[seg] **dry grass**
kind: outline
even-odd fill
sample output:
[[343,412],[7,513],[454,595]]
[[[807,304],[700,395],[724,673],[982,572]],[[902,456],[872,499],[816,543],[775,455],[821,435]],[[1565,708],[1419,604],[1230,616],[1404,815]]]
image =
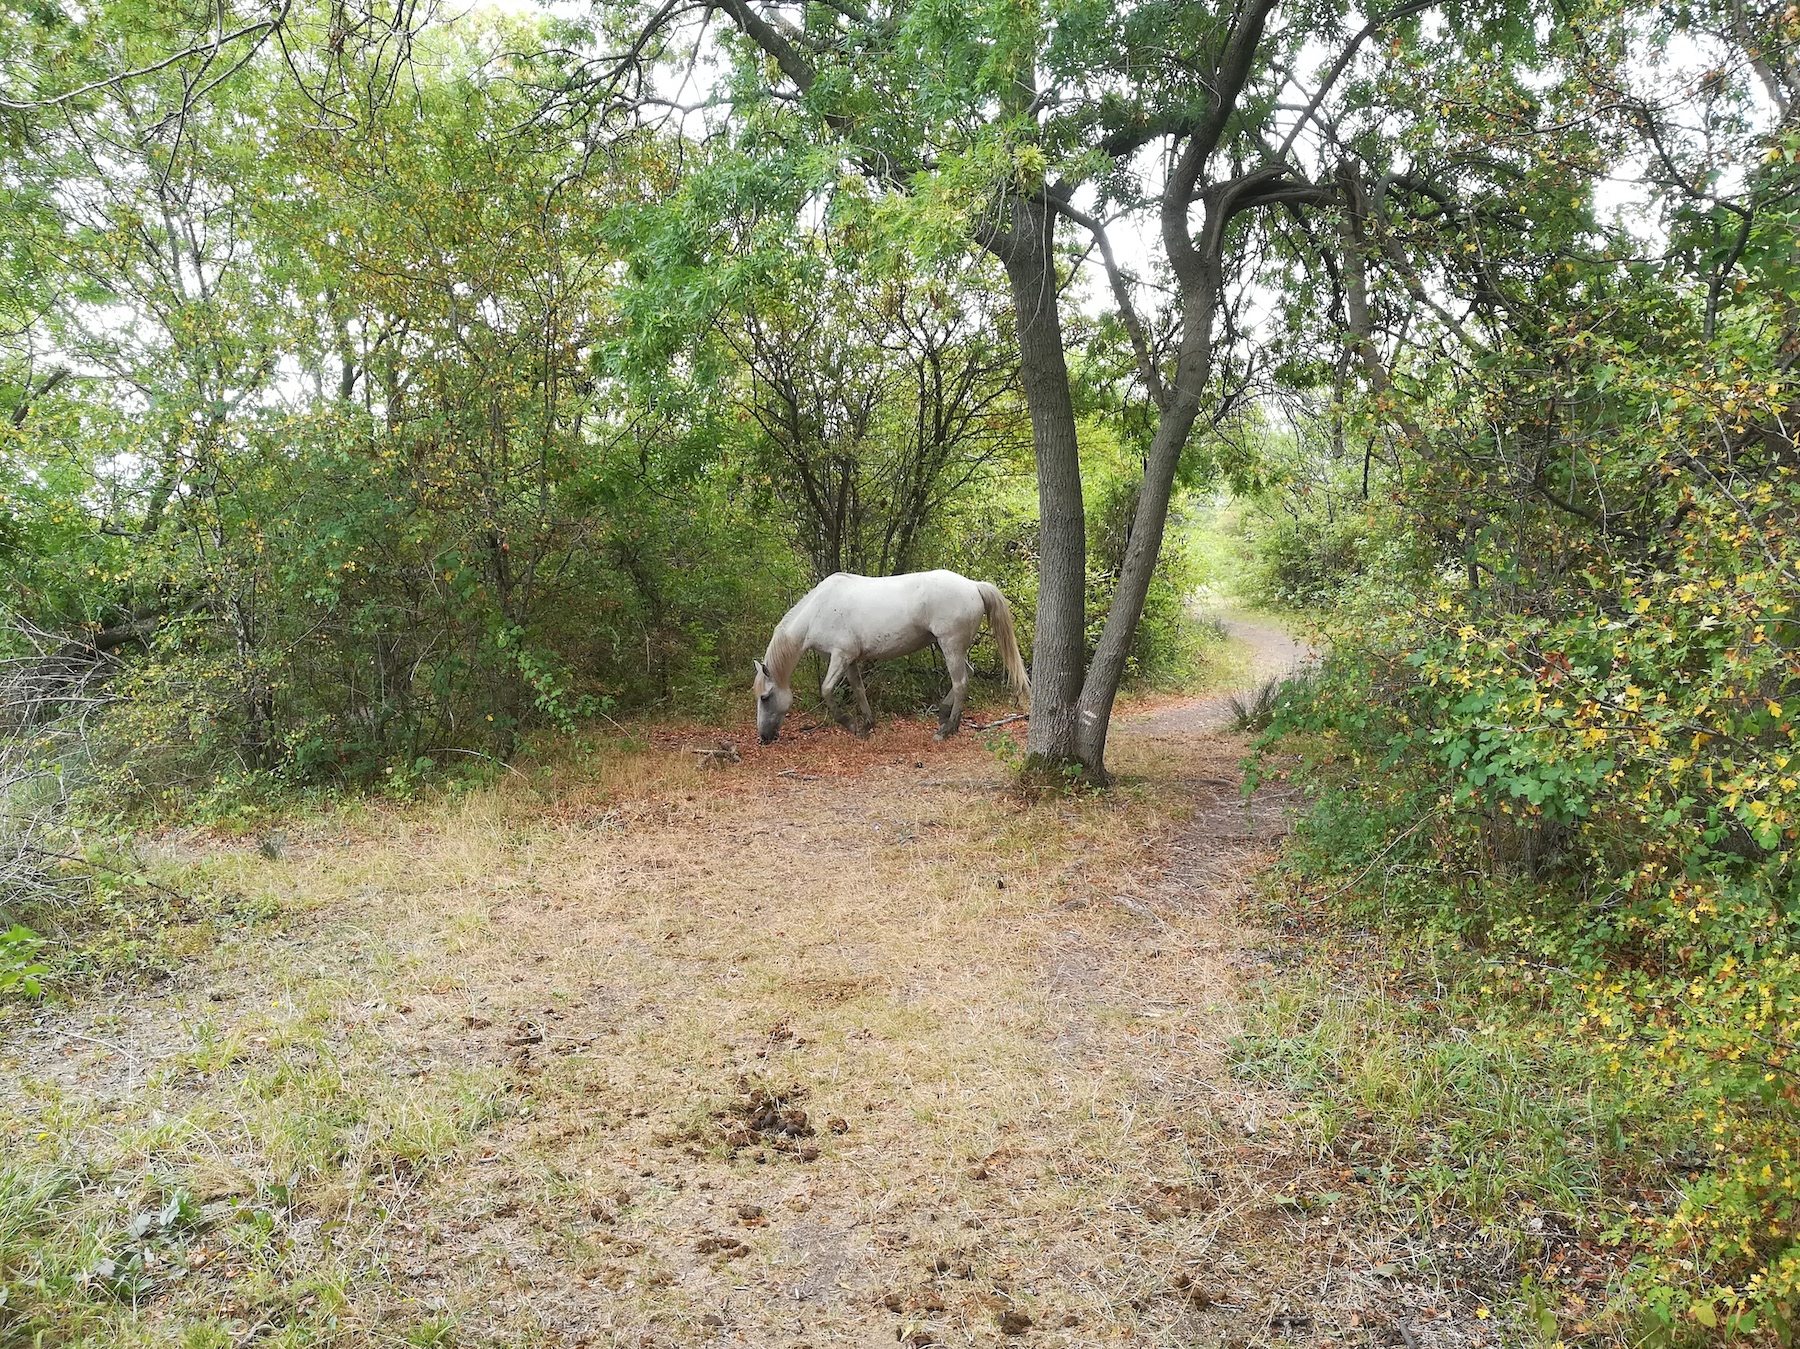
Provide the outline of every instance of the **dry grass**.
[[[1246,815],[1231,786],[1242,741],[1127,735],[1117,755],[1131,785],[1104,798],[1026,804],[1006,794],[999,765],[973,738],[934,747],[924,725],[896,724],[863,741],[821,730],[704,770],[684,750],[717,732],[669,727],[646,752],[563,762],[453,803],[349,810],[290,829],[279,860],[243,840],[184,839],[220,884],[273,902],[279,916],[231,935],[160,991],[71,1006],[15,1028],[4,1048],[0,1127],[24,1143],[0,1168],[62,1187],[6,1236],[0,1262],[49,1272],[0,1311],[0,1346],[38,1317],[56,1341],[162,1344],[849,1345],[999,1342],[1029,1319],[1033,1344],[1207,1344],[1340,1335],[1365,1344],[1397,1303],[1433,1295],[1368,1273],[1392,1252],[1332,1209],[1335,1163],[1298,1150],[1289,1100],[1233,1082],[1226,1064],[1242,971],[1257,959],[1234,915],[1277,814]],[[132,1237],[130,1220],[187,1195],[197,1214]],[[97,1278],[98,1262],[137,1251],[140,1284]]]

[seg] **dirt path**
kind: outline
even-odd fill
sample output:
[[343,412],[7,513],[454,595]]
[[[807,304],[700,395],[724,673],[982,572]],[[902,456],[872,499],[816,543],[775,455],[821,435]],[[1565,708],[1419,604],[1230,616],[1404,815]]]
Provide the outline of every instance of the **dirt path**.
[[[1228,609],[1212,611],[1203,608],[1200,615],[1215,618],[1243,654],[1244,673],[1241,680],[1246,692],[1265,681],[1292,673],[1317,658],[1314,648],[1267,620]],[[1207,735],[1225,728],[1232,718],[1229,695],[1188,699],[1145,713],[1123,715],[1116,719],[1113,735],[1144,736],[1159,739],[1182,739]]]
[[[79,1311],[112,1343],[211,1343],[193,1328],[216,1323],[220,1343],[778,1346],[1384,1343],[1479,1343],[1478,1336],[1424,1329],[1438,1295],[1424,1280],[1395,1280],[1397,1252],[1333,1211],[1352,1173],[1304,1145],[1294,1100],[1234,1080],[1229,1056],[1246,986],[1264,959],[1238,914],[1282,820],[1278,791],[1245,808],[1238,789],[1244,740],[1222,733],[1217,698],[1121,719],[1116,759],[1137,785],[1096,801],[1024,804],[999,792],[1005,773],[974,737],[937,748],[923,725],[888,726],[866,745],[830,732],[745,751],[742,763],[704,774],[676,751],[628,760],[596,778],[493,793],[437,810],[342,816],[293,833],[281,861],[213,845],[205,861],[218,885],[278,911],[188,962],[160,989],[44,1014],[0,1048],[6,1137],[38,1137],[15,1164],[93,1176],[65,1201],[67,1222],[109,1249],[156,1250],[138,1311]],[[179,1189],[206,1215],[166,1241],[128,1236],[132,1215]],[[1273,672],[1301,653],[1276,630],[1240,621],[1236,630]]]

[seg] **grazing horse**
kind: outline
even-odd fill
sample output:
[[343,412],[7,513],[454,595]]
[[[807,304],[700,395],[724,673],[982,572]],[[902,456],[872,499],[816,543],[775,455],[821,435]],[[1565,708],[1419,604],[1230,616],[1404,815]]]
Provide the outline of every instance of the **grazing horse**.
[[873,718],[858,663],[904,656],[935,642],[940,646],[951,678],[951,697],[941,705],[937,741],[957,733],[965,704],[969,672],[968,655],[985,617],[996,636],[1008,675],[1022,707],[1029,708],[1029,679],[1020,654],[1008,601],[995,586],[943,570],[886,577],[868,577],[839,572],[825,579],[790,609],[776,628],[764,659],[754,662],[758,733],[763,745],[774,741],[793,698],[789,680],[803,653],[817,650],[830,658],[820,691],[833,718],[853,730],[833,695],[838,683],[847,676],[862,714],[861,736],[872,730]]

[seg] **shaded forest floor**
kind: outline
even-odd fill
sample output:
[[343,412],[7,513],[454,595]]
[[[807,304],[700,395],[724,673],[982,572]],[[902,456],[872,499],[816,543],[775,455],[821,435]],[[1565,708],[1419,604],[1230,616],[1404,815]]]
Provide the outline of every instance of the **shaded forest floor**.
[[[426,807],[349,809],[288,828],[279,847],[205,833],[162,841],[163,867],[231,898],[239,917],[162,934],[166,978],[15,1014],[0,1040],[4,1263],[31,1272],[0,1306],[0,1341],[186,1344],[843,1345],[1030,1343],[1477,1345],[1495,1341],[1477,1292],[1415,1228],[1371,1222],[1351,1163],[1311,1143],[1304,1102],[1235,1073],[1232,1047],[1276,954],[1244,916],[1291,790],[1277,780],[1246,806],[1224,699],[1180,699],[1122,713],[1112,755],[1126,785],[1102,798],[1025,803],[1004,791],[1005,767],[977,733],[937,747],[925,723],[886,724],[866,743],[824,729],[761,748],[741,732],[742,761],[703,769],[697,732]],[[1279,632],[1238,626],[1258,669],[1279,670],[1296,652]]]

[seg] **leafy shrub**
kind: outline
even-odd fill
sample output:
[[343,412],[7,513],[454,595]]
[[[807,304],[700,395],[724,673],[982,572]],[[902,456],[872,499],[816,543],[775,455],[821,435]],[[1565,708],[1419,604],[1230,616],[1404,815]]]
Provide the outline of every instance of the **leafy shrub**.
[[15,924],[8,930],[0,933],[0,997],[12,995],[36,998],[43,992],[41,978],[49,973],[48,967],[36,961],[36,955],[43,945],[43,939],[24,925]]
[[1370,543],[1365,520],[1354,516],[1338,516],[1335,520],[1309,514],[1293,518],[1268,513],[1250,526],[1253,561],[1248,579],[1250,592],[1261,602],[1280,608],[1310,609],[1328,601],[1364,572]]
[[[1459,512],[1507,522],[1379,585],[1365,581],[1342,599],[1318,695],[1281,706],[1272,734],[1303,734],[1337,784],[1315,808],[1314,829],[1359,813],[1362,832],[1296,855],[1301,874],[1352,918],[1359,908],[1417,930],[1458,958],[1494,1001],[1540,1006],[1632,1111],[1686,1128],[1692,1147],[1668,1161],[1672,1203],[1619,1211],[1617,1235],[1641,1250],[1639,1296],[1657,1334],[1793,1323],[1800,1298],[1800,890],[1793,863],[1800,830],[1800,621],[1800,491],[1785,426],[1798,391],[1749,321],[1705,341],[1685,300],[1665,295],[1653,306],[1655,328],[1582,334],[1547,350],[1513,352],[1490,370],[1489,415],[1523,385],[1556,404],[1569,477],[1525,498],[1499,471],[1542,424],[1483,429],[1442,408],[1436,433],[1460,449],[1425,457],[1404,488],[1417,530]],[[1396,555],[1429,555],[1417,538],[1396,540]]]

